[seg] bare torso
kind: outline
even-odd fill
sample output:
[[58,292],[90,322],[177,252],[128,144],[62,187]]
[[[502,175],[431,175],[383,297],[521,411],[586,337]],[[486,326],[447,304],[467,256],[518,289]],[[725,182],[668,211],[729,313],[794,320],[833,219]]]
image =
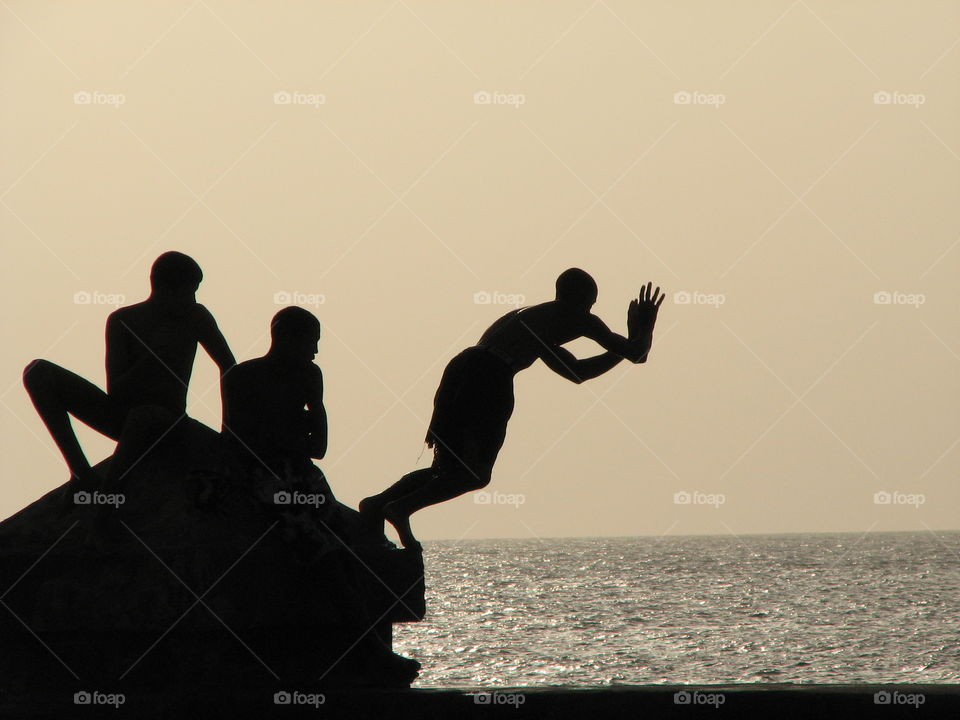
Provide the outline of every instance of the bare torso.
[[108,321],[107,342],[107,381],[108,393],[128,405],[155,404],[182,412],[186,406],[186,395],[203,323],[209,313],[200,305],[195,305],[183,313],[174,314],[163,311],[149,301],[116,310]]
[[571,313],[570,309],[555,301],[550,301],[533,306],[515,310],[503,316],[487,329],[479,340],[478,345],[490,348],[512,359],[511,370],[515,373],[527,368],[551,348],[564,344],[583,335],[591,316],[588,312]]

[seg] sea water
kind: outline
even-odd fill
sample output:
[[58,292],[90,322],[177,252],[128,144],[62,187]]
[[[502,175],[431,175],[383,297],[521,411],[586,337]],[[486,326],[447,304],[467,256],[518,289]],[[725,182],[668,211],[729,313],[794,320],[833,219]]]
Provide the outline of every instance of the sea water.
[[960,532],[803,535],[582,538],[534,540],[438,541],[424,543],[428,616],[423,622],[395,626],[395,651],[421,660],[424,668],[415,686],[496,686],[802,682],[833,683],[920,683],[960,682]]

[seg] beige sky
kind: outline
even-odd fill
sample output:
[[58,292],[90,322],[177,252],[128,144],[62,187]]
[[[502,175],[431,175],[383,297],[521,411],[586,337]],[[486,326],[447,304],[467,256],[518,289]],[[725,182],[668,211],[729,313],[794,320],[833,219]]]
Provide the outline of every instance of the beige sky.
[[[415,515],[414,531],[429,538],[958,529],[960,327],[957,320],[960,223],[960,4],[883,2],[620,2],[453,3],[19,2],[8,0],[0,10],[0,229],[8,262],[3,264],[2,451],[4,474],[0,516],[8,515],[66,480],[67,472],[20,384],[20,369],[33,357],[47,357],[103,385],[103,324],[116,294],[133,303],[145,297],[150,262],[165,249],[193,254],[207,274],[198,297],[212,310],[240,360],[263,354],[278,292],[310,305],[325,327],[318,361],[325,372],[331,432],[325,470],[336,493],[349,505],[430,460],[418,454],[443,364],[521,296],[530,304],[551,298],[554,276],[571,265],[589,270],[601,286],[596,313],[623,332],[627,302],[649,278],[668,291],[650,360],[575,387],[538,364],[516,378],[517,407],[484,504],[469,495]],[[191,415],[218,427],[219,405],[214,365],[201,354],[191,390]],[[110,454],[112,444],[80,430],[94,461]],[[596,351],[584,341],[571,346],[580,355]],[[477,292],[494,293],[490,304],[474,302]]]

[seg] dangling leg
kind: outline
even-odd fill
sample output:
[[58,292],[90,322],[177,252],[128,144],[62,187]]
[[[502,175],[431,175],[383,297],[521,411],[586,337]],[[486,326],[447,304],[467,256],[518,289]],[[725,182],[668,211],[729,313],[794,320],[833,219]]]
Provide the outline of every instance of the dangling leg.
[[365,498],[359,504],[358,509],[365,522],[370,528],[371,533],[382,534],[384,517],[383,510],[386,505],[428,484],[436,471],[434,467],[414,471],[405,475],[393,485],[379,494]]
[[404,547],[420,547],[419,543],[413,535],[409,520],[412,514],[426,507],[458,497],[468,492],[484,487],[489,483],[492,466],[476,462],[477,450],[475,443],[469,443],[471,461],[457,457],[450,457],[450,452],[439,452],[435,465],[436,471],[427,482],[412,491],[387,503],[382,510],[383,517],[394,526]]

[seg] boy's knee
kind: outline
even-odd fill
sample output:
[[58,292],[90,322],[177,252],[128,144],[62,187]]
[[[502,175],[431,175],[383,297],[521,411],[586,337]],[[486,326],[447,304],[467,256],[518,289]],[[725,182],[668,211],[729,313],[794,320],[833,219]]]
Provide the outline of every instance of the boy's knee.
[[490,471],[485,469],[470,468],[462,467],[456,474],[458,484],[462,486],[467,491],[475,491],[483,489],[490,483],[491,475]]
[[28,390],[32,390],[48,382],[54,364],[44,359],[35,359],[26,365],[23,371],[22,378],[23,384]]

